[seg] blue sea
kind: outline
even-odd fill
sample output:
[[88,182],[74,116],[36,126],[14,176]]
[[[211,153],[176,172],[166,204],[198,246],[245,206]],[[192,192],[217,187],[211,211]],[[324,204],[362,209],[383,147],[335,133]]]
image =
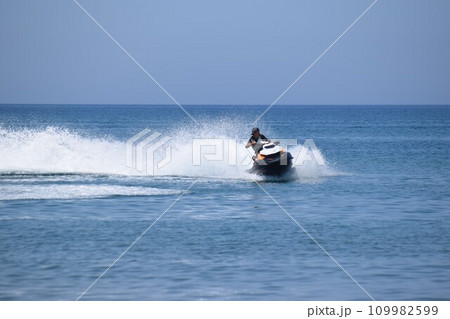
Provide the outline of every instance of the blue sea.
[[[324,164],[311,154],[286,177],[269,178],[248,173],[252,161],[241,162],[254,120],[265,110],[265,106],[185,106],[186,110],[200,123],[195,123],[175,105],[0,105],[0,300],[373,300],[450,300],[450,106],[275,106],[256,123],[269,139],[287,139],[297,145],[285,145],[293,155],[300,154],[305,140],[312,139]],[[127,141],[145,128],[166,136],[169,153],[155,152],[155,158],[168,159],[161,168],[150,173],[127,163]],[[225,142],[207,146],[197,159],[192,147],[196,142],[208,143],[212,140]]]

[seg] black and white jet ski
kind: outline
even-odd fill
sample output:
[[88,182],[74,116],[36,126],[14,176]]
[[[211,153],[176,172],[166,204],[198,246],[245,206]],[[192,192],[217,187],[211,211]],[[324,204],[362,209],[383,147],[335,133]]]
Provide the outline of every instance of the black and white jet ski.
[[292,162],[293,156],[288,152],[281,147],[278,142],[263,142],[261,147],[258,153],[254,158],[254,162],[252,167],[248,172],[253,173],[260,175],[278,176],[282,175],[289,171],[292,167]]

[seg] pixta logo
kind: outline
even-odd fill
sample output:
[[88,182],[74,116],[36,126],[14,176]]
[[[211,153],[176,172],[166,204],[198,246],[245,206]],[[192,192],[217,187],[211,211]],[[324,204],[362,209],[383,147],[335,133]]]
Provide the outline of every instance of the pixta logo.
[[153,132],[149,129],[145,129],[140,132],[129,139],[126,143],[127,166],[135,169],[139,171],[153,176],[157,170],[159,170],[171,161],[171,148],[169,144],[165,146],[163,158],[159,160],[155,159],[156,152],[161,151],[161,148],[171,140],[171,136],[162,136],[162,134],[154,131]]
[[[224,161],[230,166],[234,166],[238,165],[243,166],[248,166],[253,162],[252,158],[254,154],[252,148],[248,148],[247,152],[241,153],[242,145],[246,143],[235,139],[193,139],[192,148],[192,162],[193,166],[200,166],[203,162],[210,161]],[[324,158],[312,139],[306,139],[299,151],[294,154],[293,165],[299,167],[309,163],[314,163],[318,166],[324,166],[326,163]],[[298,146],[297,139],[274,139],[278,145],[280,145],[287,150],[290,147]]]
[[312,162],[314,161],[318,166],[322,166],[326,165],[325,161],[321,153],[316,146],[313,140],[311,139],[306,139],[301,148],[299,153],[295,158],[293,166],[301,166],[305,164],[305,162]]

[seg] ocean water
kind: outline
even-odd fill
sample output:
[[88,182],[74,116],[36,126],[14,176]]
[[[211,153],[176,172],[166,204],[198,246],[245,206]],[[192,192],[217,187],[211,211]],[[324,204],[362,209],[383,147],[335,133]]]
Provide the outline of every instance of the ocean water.
[[[72,105],[54,106],[0,105],[0,300],[180,300],[371,300],[450,300],[450,106],[275,106],[257,123],[263,133],[271,139],[292,139],[299,143],[288,148],[295,156],[306,139],[313,139],[326,164],[321,166],[311,157],[286,178],[263,178],[246,172],[250,165],[230,165],[229,158],[246,154],[242,142],[248,138],[252,123],[264,110],[265,106],[189,106],[185,107],[201,125],[196,124],[176,106],[82,106]],[[127,166],[126,141],[145,128],[170,136],[171,160],[152,176]],[[236,154],[224,146],[224,160],[201,160],[200,165],[193,165],[193,142],[197,139],[237,140]]]

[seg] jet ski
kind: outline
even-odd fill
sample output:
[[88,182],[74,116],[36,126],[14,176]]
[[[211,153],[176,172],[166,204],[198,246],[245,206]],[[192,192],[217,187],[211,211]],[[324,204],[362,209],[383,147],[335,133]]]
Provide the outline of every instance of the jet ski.
[[293,156],[288,152],[278,145],[278,142],[263,142],[256,156],[253,158],[254,162],[252,167],[248,172],[259,175],[263,175],[278,176],[282,175],[289,171],[292,167],[292,162]]

